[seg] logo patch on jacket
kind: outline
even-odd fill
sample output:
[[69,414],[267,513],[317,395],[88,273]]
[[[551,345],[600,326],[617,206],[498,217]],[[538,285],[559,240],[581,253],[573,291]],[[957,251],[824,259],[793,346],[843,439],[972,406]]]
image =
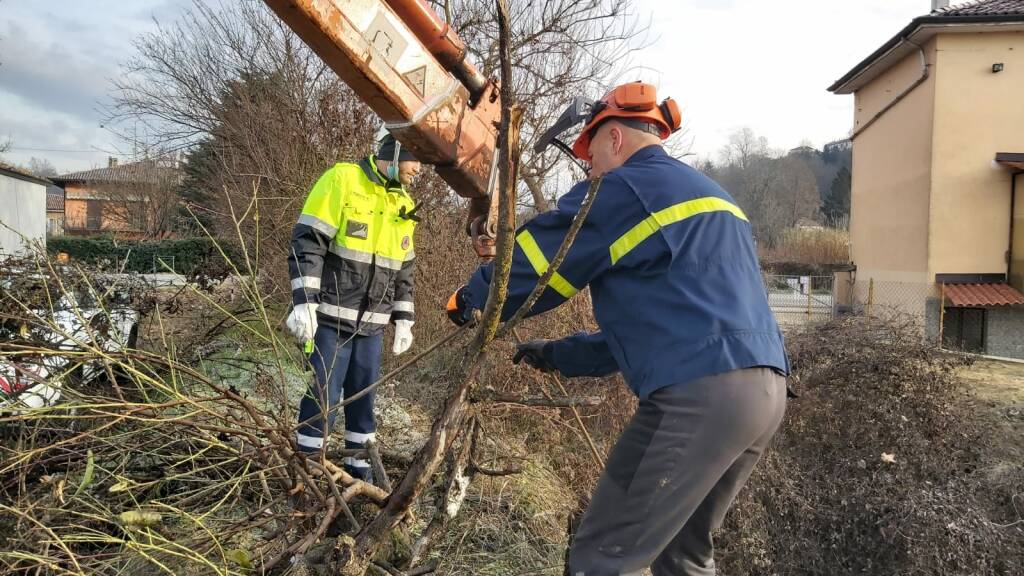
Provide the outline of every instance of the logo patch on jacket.
[[348,220],[346,227],[346,236],[362,239],[368,239],[368,224],[352,220]]
[[411,242],[411,240],[409,236],[404,236],[401,242],[401,246],[402,250],[408,250],[410,246]]

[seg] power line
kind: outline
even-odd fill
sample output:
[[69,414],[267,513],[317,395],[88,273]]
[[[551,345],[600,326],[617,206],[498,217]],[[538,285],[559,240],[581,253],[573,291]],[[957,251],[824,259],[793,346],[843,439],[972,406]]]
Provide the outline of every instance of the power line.
[[85,149],[81,150],[71,149],[49,148],[42,148],[20,147],[13,146],[8,148],[8,150],[17,151],[59,152],[70,153],[87,153],[102,154],[120,156],[130,156],[132,154],[111,152],[98,149]]

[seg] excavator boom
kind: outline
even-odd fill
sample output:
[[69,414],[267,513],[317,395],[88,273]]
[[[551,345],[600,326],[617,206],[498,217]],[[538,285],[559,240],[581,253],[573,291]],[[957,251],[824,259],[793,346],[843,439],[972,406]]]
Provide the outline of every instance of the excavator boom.
[[266,4],[305,42],[325,61],[384,122],[389,131],[421,161],[434,165],[436,171],[457,194],[471,200],[468,223],[488,219],[498,121],[500,117],[500,97],[496,83],[485,78],[466,58],[465,46],[451,28],[422,0],[265,0]]

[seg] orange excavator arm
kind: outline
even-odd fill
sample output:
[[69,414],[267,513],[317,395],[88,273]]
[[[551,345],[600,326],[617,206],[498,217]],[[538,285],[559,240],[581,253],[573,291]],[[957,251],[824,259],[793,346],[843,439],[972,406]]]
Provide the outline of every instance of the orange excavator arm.
[[484,77],[466,58],[466,48],[454,31],[422,0],[265,0],[266,4],[345,81],[364,102],[383,120],[388,130],[421,161],[429,163],[457,194],[470,200],[467,229],[474,239],[474,248],[483,258],[493,254],[492,230],[495,224],[490,198],[494,182],[497,128],[501,105],[497,83]]

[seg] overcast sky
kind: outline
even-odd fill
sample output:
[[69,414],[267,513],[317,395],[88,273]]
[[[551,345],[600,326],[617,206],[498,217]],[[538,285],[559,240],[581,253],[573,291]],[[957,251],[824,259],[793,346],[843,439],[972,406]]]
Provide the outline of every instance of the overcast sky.
[[[852,120],[852,97],[831,95],[825,88],[919,15],[930,10],[930,0],[635,0],[638,16],[650,22],[648,45],[632,58],[636,65],[623,75],[621,80],[641,79],[658,82],[662,95],[671,95],[681,104],[693,151],[703,157],[715,157],[730,132],[748,125],[778,148],[793,148],[806,139],[816,146],[847,136]],[[26,163],[31,156],[49,159],[62,173],[106,164],[107,155],[132,153],[100,125],[111,79],[117,76],[119,64],[132,55],[132,39],[154,28],[153,19],[172,20],[191,0],[0,0],[0,138],[11,137],[14,147],[4,158],[12,163]]]

